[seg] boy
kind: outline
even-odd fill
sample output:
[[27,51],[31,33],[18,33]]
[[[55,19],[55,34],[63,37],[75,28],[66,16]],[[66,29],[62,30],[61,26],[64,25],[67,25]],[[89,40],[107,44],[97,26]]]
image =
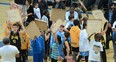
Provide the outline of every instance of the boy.
[[[73,24],[74,22],[74,24],[73,28],[72,26],[70,30],[70,34],[71,42],[72,52],[74,55],[78,54],[79,50],[79,42],[80,34],[80,30],[79,26],[80,24],[78,20],[76,20],[78,19],[74,20]],[[76,57],[76,56],[75,55],[75,57]]]
[[[100,34],[98,33],[94,35],[94,33],[90,35],[88,39],[89,39],[90,43],[90,47],[89,56],[89,60],[92,62],[101,62],[101,59],[100,52],[103,51],[103,47],[100,41]],[[93,34],[94,36],[94,38],[95,40],[90,41],[90,39]]]

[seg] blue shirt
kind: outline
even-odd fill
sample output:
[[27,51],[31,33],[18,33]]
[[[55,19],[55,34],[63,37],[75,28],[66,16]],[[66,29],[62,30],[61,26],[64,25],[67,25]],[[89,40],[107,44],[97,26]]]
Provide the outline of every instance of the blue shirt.
[[31,45],[33,49],[33,53],[39,53],[44,52],[45,47],[44,49],[45,45],[44,47],[44,38],[42,36],[38,36],[40,37],[36,38],[36,41],[32,40],[31,39],[32,44],[33,45]]
[[60,56],[64,57],[64,54],[62,50],[63,50],[64,40],[65,42],[64,36],[64,32],[57,31],[56,34],[60,36],[61,38],[62,43],[59,45],[59,48]]

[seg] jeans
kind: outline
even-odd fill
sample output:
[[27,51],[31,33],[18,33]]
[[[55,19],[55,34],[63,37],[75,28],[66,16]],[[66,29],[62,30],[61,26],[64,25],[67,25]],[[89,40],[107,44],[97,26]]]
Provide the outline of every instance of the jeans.
[[112,32],[112,38],[113,42],[116,42],[116,32]]
[[112,35],[113,43],[114,53],[114,62],[116,62],[116,44],[114,42],[116,42],[116,32],[113,32]]
[[114,62],[116,62],[116,44],[113,44],[114,54]]

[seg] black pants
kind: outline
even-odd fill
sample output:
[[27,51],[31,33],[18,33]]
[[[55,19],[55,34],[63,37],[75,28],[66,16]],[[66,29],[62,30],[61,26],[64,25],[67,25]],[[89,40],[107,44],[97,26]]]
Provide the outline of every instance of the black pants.
[[101,58],[102,62],[107,62],[106,52],[104,46],[103,48],[103,52],[101,52]]
[[[81,58],[82,58],[84,57],[79,55],[77,62],[80,62]],[[85,62],[88,62],[88,56],[85,56]]]
[[[21,53],[20,53],[19,53],[19,57],[16,57],[16,62],[22,62],[21,57]],[[20,52],[21,52],[21,50],[21,49],[17,47],[19,51]]]
[[17,59],[16,57],[16,62],[22,62],[21,57],[21,53],[18,54],[20,55]]
[[[112,29],[110,28],[108,28],[106,32],[106,47],[105,45],[106,49],[109,49],[109,41],[112,40]],[[104,29],[105,29],[107,22],[104,24]]]
[[56,62],[59,61],[52,58],[51,61],[52,62]]
[[23,62],[27,62],[26,61],[28,58],[28,51],[26,50],[21,50],[21,57]]
[[109,49],[109,43],[111,39],[111,36],[106,34],[106,48]]

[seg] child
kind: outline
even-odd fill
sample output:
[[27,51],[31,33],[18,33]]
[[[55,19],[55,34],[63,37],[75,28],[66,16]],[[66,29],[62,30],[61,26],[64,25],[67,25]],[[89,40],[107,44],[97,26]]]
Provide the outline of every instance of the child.
[[21,53],[22,61],[25,62],[28,60],[28,51],[30,47],[30,39],[27,33],[25,32],[20,35],[21,39]]
[[43,13],[42,20],[46,22],[47,22],[48,27],[50,28],[52,24],[52,22],[50,20],[49,11],[48,10],[44,10]]
[[[94,33],[90,35],[88,39],[89,39],[90,43],[90,47],[89,56],[89,60],[92,62],[101,62],[101,59],[100,52],[103,51],[103,47],[100,41],[100,34],[98,33],[94,35]],[[94,38],[95,40],[90,41],[90,39],[93,34],[94,36]]]
[[80,33],[80,39],[79,48],[80,54],[78,58],[77,62],[80,62],[81,58],[85,57],[83,58],[85,58],[85,62],[88,62],[89,50],[90,47],[89,46],[88,35],[86,30],[87,26],[86,22],[84,25],[83,23],[83,28]]
[[44,39],[43,35],[44,37],[44,32],[41,32],[41,35],[38,37],[35,36],[34,40],[32,40],[32,44],[33,52],[33,62],[43,62],[44,56],[44,48],[45,50],[44,45]]
[[69,16],[69,21],[66,22],[65,28],[68,28],[75,25],[73,23],[74,16],[72,15]]
[[[61,37],[58,35],[56,33],[52,32],[52,29],[51,29],[51,33],[52,33],[54,40],[52,44],[52,46],[51,46],[52,52],[51,52],[51,58],[53,58],[51,59],[51,62],[56,62],[60,60],[62,60],[62,57],[60,56],[60,52],[59,52],[59,45],[63,42],[61,41]],[[51,27],[52,28],[52,27]]]
[[[70,53],[71,55],[71,46],[70,42],[68,38],[69,38],[70,34],[69,32],[65,32],[64,35],[65,38],[64,47],[63,49],[65,57],[68,56],[69,56]],[[66,62],[65,58],[63,62]]]
[[74,26],[71,27],[70,32],[71,43],[72,51],[75,56],[76,59],[76,57],[79,52],[79,42],[80,34],[80,30],[79,25],[80,25],[78,20],[76,20],[78,19],[74,20],[73,24],[74,22]]
[[112,35],[113,39],[112,37],[113,41],[113,45],[114,51],[114,56],[115,60],[114,61],[116,62],[116,20],[113,24],[112,31],[113,31]]
[[40,19],[41,19],[41,15],[40,8],[38,8],[38,3],[35,3],[34,6],[34,14],[35,18]]

